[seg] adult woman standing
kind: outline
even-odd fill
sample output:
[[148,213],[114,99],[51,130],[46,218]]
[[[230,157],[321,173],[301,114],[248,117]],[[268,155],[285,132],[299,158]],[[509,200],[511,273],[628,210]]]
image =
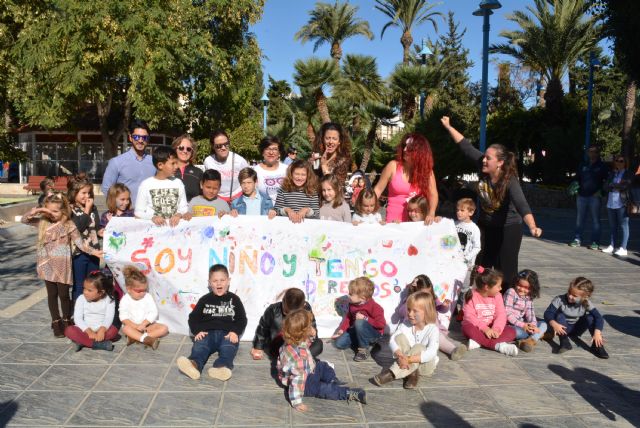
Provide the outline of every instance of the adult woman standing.
[[192,160],[196,152],[196,143],[187,133],[175,138],[172,144],[172,148],[176,150],[178,158],[178,167],[174,176],[182,181],[185,187],[187,201],[200,194],[200,183],[203,173],[201,169],[192,164]]
[[[601,251],[605,253],[612,253],[619,256],[627,256],[627,245],[629,237],[629,218],[627,209],[627,205],[629,201],[629,188],[632,178],[631,172],[626,169],[624,156],[620,154],[614,157],[614,168],[610,173],[607,181],[605,187],[608,192],[607,204],[607,208],[610,231],[610,245]],[[622,231],[622,237],[619,248],[616,250],[615,245],[619,227]]]
[[230,146],[231,143],[228,134],[223,130],[219,129],[212,132],[210,137],[211,151],[213,153],[204,160],[205,170],[214,169],[220,172],[222,179],[219,193],[219,197],[228,203],[242,194],[241,187],[238,180],[239,171],[245,167],[249,166],[248,162],[240,155],[231,151]]
[[314,171],[319,178],[327,174],[334,174],[342,186],[346,182],[347,176],[352,169],[351,150],[351,146],[349,138],[340,125],[331,121],[322,125],[319,133],[314,142],[313,152],[311,160]]
[[373,189],[379,197],[388,185],[388,201],[386,211],[386,222],[400,221],[404,222],[409,221],[407,209],[407,201],[412,197],[419,194],[423,195],[429,202],[428,212],[425,218],[425,224],[430,224],[434,221],[436,209],[438,204],[438,196],[433,168],[434,163],[431,148],[426,138],[422,135],[415,133],[404,135],[397,147],[396,152],[396,159],[389,162],[382,171],[380,178]]
[[518,273],[518,257],[522,239],[522,220],[528,226],[532,236],[540,237],[543,230],[536,226],[536,222],[519,184],[514,154],[501,145],[495,144],[488,147],[484,154],[475,148],[463,135],[450,125],[449,117],[445,116],[441,120],[442,124],[467,157],[478,164],[479,170],[478,192],[480,205],[478,224],[481,230],[482,250],[479,256],[481,265],[502,270],[506,283],[510,282]]
[[287,165],[280,161],[284,151],[284,147],[281,141],[277,137],[269,136],[262,139],[259,144],[259,150],[262,155],[263,161],[253,167],[258,176],[257,185],[258,191],[268,194],[274,205],[278,190],[281,186],[286,176],[287,170]]

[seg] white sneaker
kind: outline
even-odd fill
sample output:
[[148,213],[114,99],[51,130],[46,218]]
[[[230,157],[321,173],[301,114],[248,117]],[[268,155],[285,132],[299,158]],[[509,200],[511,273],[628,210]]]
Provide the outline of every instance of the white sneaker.
[[517,356],[518,354],[518,349],[516,345],[504,342],[503,342],[496,344],[495,350],[507,356]]
[[472,339],[469,339],[468,344],[468,349],[471,350],[477,349],[481,347],[481,345]]
[[609,245],[609,246],[601,250],[603,253],[607,253],[610,254],[614,252],[614,247],[611,245]]
[[627,250],[623,248],[620,248],[614,252],[615,255],[620,256],[626,257],[628,254]]

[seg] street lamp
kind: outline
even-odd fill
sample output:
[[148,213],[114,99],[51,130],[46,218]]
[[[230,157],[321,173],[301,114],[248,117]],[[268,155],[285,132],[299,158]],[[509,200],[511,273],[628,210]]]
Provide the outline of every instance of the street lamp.
[[[426,45],[424,37],[422,40],[422,47],[421,51],[417,55],[422,65],[426,67],[426,60],[428,56],[432,55],[432,52]],[[420,95],[420,116],[423,121],[424,119],[424,106],[425,102],[426,94],[424,89],[422,89]]]
[[263,130],[265,137],[267,133],[267,111],[269,103],[269,99],[266,93],[267,92],[265,92],[261,99],[260,99],[263,105]]
[[590,52],[589,69],[588,96],[588,106],[586,116],[586,124],[585,137],[584,152],[585,160],[587,155],[587,151],[590,146],[590,142],[592,107],[593,83],[594,69],[599,67],[601,65],[600,62],[595,55],[594,52]]
[[489,17],[493,14],[492,9],[497,9],[501,7],[499,0],[482,0],[479,5],[479,9],[473,12],[474,16],[483,16],[483,49],[482,72],[481,101],[480,130],[480,151],[484,152],[486,147],[486,129],[488,78],[488,49],[490,25],[490,21]]

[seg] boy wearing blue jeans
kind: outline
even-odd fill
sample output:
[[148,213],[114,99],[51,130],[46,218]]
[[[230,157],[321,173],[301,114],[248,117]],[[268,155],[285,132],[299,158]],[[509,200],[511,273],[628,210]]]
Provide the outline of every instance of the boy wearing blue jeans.
[[383,308],[372,299],[375,287],[373,283],[368,277],[359,277],[349,283],[349,307],[348,312],[344,317],[336,332],[332,337],[335,341],[335,346],[339,349],[345,349],[351,347],[357,349],[354,358],[356,362],[364,361],[368,358],[369,348],[379,340],[383,333],[386,322]]
[[227,380],[232,376],[233,362],[238,350],[240,338],[247,324],[247,319],[244,307],[238,296],[228,291],[230,283],[229,273],[225,265],[217,264],[211,267],[209,271],[209,286],[211,292],[201,297],[196,306],[189,316],[189,325],[191,332],[195,335],[191,355],[187,358],[182,356],[177,359],[177,366],[181,372],[192,379],[198,380],[207,361],[213,353],[218,352],[218,357],[207,372],[210,377],[223,381]]

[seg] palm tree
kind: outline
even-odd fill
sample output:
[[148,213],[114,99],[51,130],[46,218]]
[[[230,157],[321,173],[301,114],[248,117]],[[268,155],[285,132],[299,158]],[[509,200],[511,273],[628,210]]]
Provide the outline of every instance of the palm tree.
[[389,123],[396,115],[393,108],[390,107],[385,104],[377,102],[367,102],[364,109],[365,116],[368,120],[369,129],[368,130],[364,142],[363,153],[359,169],[366,172],[372,154],[375,146],[378,141],[377,131],[379,126],[385,121]]
[[374,7],[392,19],[384,25],[381,34],[381,39],[389,26],[395,26],[401,28],[402,34],[400,41],[403,47],[403,63],[408,64],[410,60],[410,49],[413,43],[412,30],[414,27],[428,21],[432,24],[437,33],[437,25],[435,17],[444,18],[440,12],[431,11],[437,4],[431,4],[424,0],[376,0],[377,5]]
[[342,43],[349,38],[358,35],[362,35],[372,40],[373,36],[367,21],[359,19],[355,16],[359,8],[348,3],[342,3],[337,0],[333,5],[326,3],[318,2],[315,7],[310,13],[310,19],[294,36],[296,40],[300,40],[303,44],[308,41],[314,41],[314,52],[325,42],[331,45],[331,49],[330,54],[336,63],[339,63],[342,56]]
[[542,74],[547,82],[545,97],[546,106],[550,112],[557,113],[561,110],[561,101],[563,97],[562,78],[571,66],[583,55],[587,54],[598,42],[601,32],[601,27],[597,22],[597,17],[587,15],[588,7],[583,0],[534,0],[535,6],[526,8],[530,15],[522,11],[516,11],[506,18],[518,25],[521,29],[510,31],[504,30],[499,34],[508,40],[508,43],[491,46],[492,52],[510,55],[520,62]]
[[390,77],[389,86],[392,93],[396,98],[400,100],[402,116],[405,121],[413,120],[417,109],[416,97],[422,92],[427,96],[431,95],[440,85],[446,75],[446,67],[444,62],[439,62],[427,67],[415,65],[398,64],[395,68]]
[[327,85],[332,83],[338,78],[339,70],[335,62],[330,60],[323,60],[316,58],[311,58],[306,61],[297,60],[294,65],[295,70],[294,79],[296,85],[312,94],[315,100],[318,112],[321,117],[322,123],[326,123],[331,121],[327,105],[327,100],[323,90]]
[[381,101],[384,94],[384,84],[382,79],[378,73],[376,60],[373,56],[357,55],[347,55],[343,64],[341,77],[336,82],[334,86],[334,97],[339,98],[350,104],[352,107],[353,119],[352,117],[353,133],[356,134],[360,132],[360,123],[363,109],[366,102],[374,101]]

